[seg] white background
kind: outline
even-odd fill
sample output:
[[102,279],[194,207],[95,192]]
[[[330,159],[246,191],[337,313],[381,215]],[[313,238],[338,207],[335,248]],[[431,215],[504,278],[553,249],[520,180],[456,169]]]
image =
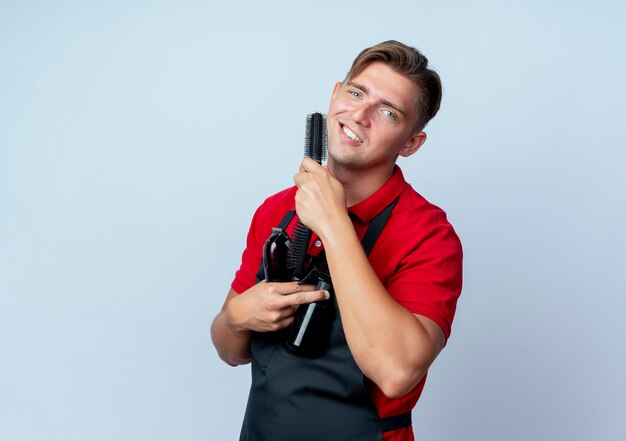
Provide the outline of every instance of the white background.
[[447,211],[465,246],[465,284],[450,342],[432,368],[423,397],[413,413],[417,440],[626,440],[626,344],[625,140],[626,96],[625,9],[621,1],[492,1],[388,2],[357,0],[307,2],[115,1],[5,1],[0,1],[0,439],[4,441],[139,440],[237,440],[249,384],[249,367],[231,368],[220,362],[210,342],[209,324],[220,307],[239,262],[251,214],[265,197],[289,185],[302,155],[304,115],[317,110],[325,111],[334,82],[342,79],[360,49],[394,38],[421,48],[442,77],[445,91],[441,112],[428,127],[429,140],[417,154],[399,163],[415,189]]

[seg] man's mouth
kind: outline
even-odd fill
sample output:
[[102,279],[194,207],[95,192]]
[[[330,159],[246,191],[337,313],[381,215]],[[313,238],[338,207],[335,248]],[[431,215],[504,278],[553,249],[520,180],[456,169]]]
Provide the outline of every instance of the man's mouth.
[[352,131],[345,125],[342,125],[342,129],[343,131],[349,138],[358,143],[362,143],[363,141]]

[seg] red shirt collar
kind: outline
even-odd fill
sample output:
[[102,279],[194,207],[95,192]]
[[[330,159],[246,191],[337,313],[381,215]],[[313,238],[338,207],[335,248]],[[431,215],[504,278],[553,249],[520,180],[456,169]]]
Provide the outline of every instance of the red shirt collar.
[[392,175],[384,185],[369,197],[355,205],[348,208],[351,217],[356,218],[361,222],[367,224],[378,214],[402,193],[408,185],[403,176],[402,172],[396,164]]

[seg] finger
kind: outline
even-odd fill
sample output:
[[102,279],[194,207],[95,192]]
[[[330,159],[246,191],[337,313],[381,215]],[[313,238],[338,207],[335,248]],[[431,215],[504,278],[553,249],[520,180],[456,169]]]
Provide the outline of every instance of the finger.
[[323,167],[314,160],[308,157],[305,157],[302,161],[300,165],[300,171],[303,172],[311,172],[321,169],[319,168]]
[[294,175],[293,180],[294,183],[299,189],[302,183],[302,178],[301,174],[302,174],[301,172]]
[[314,291],[304,291],[290,295],[284,297],[287,306],[299,305],[311,303],[328,299],[330,296],[329,292],[324,290],[316,290]]
[[300,188],[305,184],[307,183],[308,177],[306,173],[307,172],[301,171],[300,172],[294,175],[293,180],[296,186]]
[[297,282],[276,282],[272,283],[268,283],[271,292],[277,294],[285,296],[290,294],[299,293],[305,291],[311,291],[315,290],[315,285],[307,284],[300,284]]

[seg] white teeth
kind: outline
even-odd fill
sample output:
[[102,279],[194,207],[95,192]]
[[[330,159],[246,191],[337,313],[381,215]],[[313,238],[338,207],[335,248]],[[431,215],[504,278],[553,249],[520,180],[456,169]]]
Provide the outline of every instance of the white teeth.
[[344,124],[343,129],[344,133],[354,141],[360,143],[362,143],[362,140],[353,132],[346,126]]

